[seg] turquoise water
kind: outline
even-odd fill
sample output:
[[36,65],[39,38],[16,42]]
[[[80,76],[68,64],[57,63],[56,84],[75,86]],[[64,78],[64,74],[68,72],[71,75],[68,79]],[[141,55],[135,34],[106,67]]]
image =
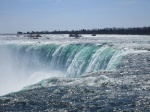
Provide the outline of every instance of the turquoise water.
[[60,45],[54,44],[32,44],[34,45],[28,44],[19,44],[21,45],[15,44],[7,44],[0,47],[7,49],[11,54],[13,59],[18,67],[18,68],[23,69],[29,71],[33,71],[42,69],[57,70],[63,72],[68,77],[78,77],[85,74],[86,73],[92,72],[100,70],[114,70],[116,66],[117,65],[118,65],[122,57],[122,51],[120,51],[111,47],[107,46],[88,44],[64,44]]

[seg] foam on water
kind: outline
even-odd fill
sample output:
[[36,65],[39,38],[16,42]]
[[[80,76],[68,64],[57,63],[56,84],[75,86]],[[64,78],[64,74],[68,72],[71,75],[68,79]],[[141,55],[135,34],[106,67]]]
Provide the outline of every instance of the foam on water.
[[[130,53],[141,52],[148,52],[146,51],[136,51],[132,49],[139,44],[141,45],[146,41],[150,40],[148,37],[141,37],[145,39],[141,39],[139,36],[135,38],[128,36],[121,36],[121,37],[113,35],[109,36],[104,35],[100,36],[92,37],[88,35],[85,35],[79,39],[68,38],[67,35],[48,35],[41,37],[41,39],[34,40],[27,37],[23,37],[15,38],[14,36],[10,37],[5,36],[1,37],[0,48],[0,61],[1,63],[0,68],[0,72],[1,77],[0,82],[1,82],[0,87],[1,90],[0,95],[2,95],[14,91],[18,90],[27,85],[33,84],[38,82],[43,79],[59,76],[58,80],[64,84],[64,85],[69,84],[74,84],[78,83],[82,85],[85,84],[95,86],[93,85],[98,85],[103,82],[101,79],[103,77],[104,81],[108,82],[114,82],[107,77],[101,75],[99,82],[97,78],[96,79],[92,78],[94,77],[82,79],[84,78],[66,79],[64,77],[78,77],[82,76],[86,73],[94,72],[100,70],[115,70],[116,66],[121,62],[122,57]],[[49,37],[49,41],[45,38]],[[66,81],[71,79],[71,82]],[[61,80],[62,76],[64,80]],[[123,44],[121,43],[123,40]],[[135,43],[131,43],[134,41]]]
[[92,86],[96,87],[105,86],[103,85],[107,86],[114,85],[120,82],[112,78],[110,78],[104,75],[100,75],[102,76],[94,77],[78,78],[70,78],[60,77],[62,78],[58,77],[54,77],[47,79],[43,80],[36,84],[24,87],[23,90],[37,89],[38,88],[45,87],[60,86]]

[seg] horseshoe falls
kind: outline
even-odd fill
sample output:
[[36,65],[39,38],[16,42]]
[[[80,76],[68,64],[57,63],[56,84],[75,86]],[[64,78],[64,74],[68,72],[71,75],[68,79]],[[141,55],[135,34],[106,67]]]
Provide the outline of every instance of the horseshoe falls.
[[[97,45],[91,44],[64,44],[60,45],[54,44],[9,44],[5,45],[1,45],[0,47],[1,53],[1,57],[0,59],[2,63],[2,66],[0,71],[6,75],[6,76],[9,75],[14,74],[13,78],[17,78],[19,81],[21,77],[22,80],[27,80],[29,76],[29,78],[34,76],[35,79],[31,78],[35,84],[34,80],[38,80],[39,81],[46,77],[47,78],[56,75],[62,77],[62,76],[67,77],[80,77],[90,72],[94,72],[100,70],[114,70],[116,66],[120,61],[123,55],[123,53],[121,53],[126,51],[124,51],[115,49],[108,46]],[[35,76],[43,72],[44,72],[48,75],[45,76],[45,74],[41,74],[41,76]],[[16,80],[11,78],[16,84]],[[52,72],[56,72],[58,74],[56,74]],[[37,79],[35,78],[39,78],[39,80]]]
[[[87,106],[91,106],[91,111],[102,109],[102,111],[112,111],[116,105],[123,110],[127,110],[126,106],[134,110],[132,105],[139,101],[142,104],[141,107],[135,105],[136,108],[140,108],[142,111],[150,109],[146,105],[149,101],[148,93],[149,87],[149,57],[150,39],[148,36],[116,35],[99,35],[95,37],[88,35],[84,35],[78,39],[68,37],[68,35],[44,35],[38,39],[34,39],[24,36],[17,37],[14,35],[5,35],[0,37],[0,95],[6,95],[1,97],[0,98],[0,110],[4,110],[8,111],[15,110],[20,111],[32,109],[36,111],[38,110],[45,111],[49,108],[49,111],[55,110],[60,111],[71,109],[71,111],[75,111],[76,107],[82,110],[88,110]],[[138,93],[143,90],[143,92],[140,97]],[[37,103],[36,99],[41,99],[41,102]],[[43,102],[43,108],[38,106]],[[127,96],[131,98],[131,100],[126,100]],[[105,99],[105,105],[102,104],[103,99]],[[141,96],[145,101],[141,101],[140,98]],[[120,98],[116,100],[116,95]],[[146,103],[145,106],[142,106],[143,103]],[[36,108],[31,104],[34,103]],[[35,94],[35,98],[31,97]],[[101,108],[97,105],[101,104]],[[125,94],[127,90],[129,93]],[[136,91],[137,93],[133,95]],[[29,101],[32,100],[32,103]]]

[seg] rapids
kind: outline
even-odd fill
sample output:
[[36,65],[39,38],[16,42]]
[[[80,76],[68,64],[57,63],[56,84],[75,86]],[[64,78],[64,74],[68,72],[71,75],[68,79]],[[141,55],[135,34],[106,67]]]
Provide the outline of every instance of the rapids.
[[84,35],[78,39],[70,38],[66,35],[44,35],[39,39],[32,39],[27,37],[23,35],[17,38],[16,35],[1,35],[0,38],[0,73],[1,77],[0,82],[1,95],[14,91],[19,90],[23,87],[32,84],[34,84],[44,79],[52,77],[66,77],[75,78],[83,76],[92,72],[100,71],[115,71],[118,64],[121,63],[122,57],[130,53],[139,52],[146,52],[142,50],[149,48],[149,37],[144,35],[141,39],[141,36],[132,36],[128,35],[124,36],[118,35],[100,35],[93,37],[89,35]]
[[37,111],[103,111],[107,112],[114,111],[143,111],[148,112],[150,109],[150,99],[149,95],[150,85],[150,51],[150,40],[149,36],[129,35],[98,35],[94,37],[87,35],[83,35],[78,39],[68,37],[68,35],[43,35],[38,39],[33,39],[22,35],[18,37],[15,35],[0,35],[0,40],[0,95],[4,95],[0,97],[0,111],[20,111],[20,112]]

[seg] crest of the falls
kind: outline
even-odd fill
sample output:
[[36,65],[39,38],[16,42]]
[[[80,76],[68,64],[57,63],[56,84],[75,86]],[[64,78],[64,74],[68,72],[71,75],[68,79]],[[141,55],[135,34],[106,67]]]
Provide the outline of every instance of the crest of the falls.
[[[94,72],[100,70],[115,70],[115,67],[119,64],[121,59],[122,59],[122,56],[126,55],[128,52],[123,49],[116,49],[116,48],[105,45],[97,44],[99,45],[87,43],[83,44],[78,43],[76,44],[39,44],[41,43],[28,44],[24,43],[20,44],[12,43],[10,44],[1,44],[0,47],[0,53],[1,51],[0,58],[1,63],[0,67],[1,77],[2,75],[1,81],[5,85],[14,85],[14,88],[18,87],[20,89],[24,86],[35,83],[43,79],[51,77],[79,77],[84,75],[90,72]],[[7,79],[10,83],[3,82]],[[7,78],[9,77],[9,81]],[[12,90],[16,90],[14,89],[12,88]]]
[[9,45],[1,46],[2,49],[2,47],[7,50],[10,55],[11,53],[12,58],[9,58],[15,61],[15,65],[19,70],[26,71],[31,72],[29,73],[35,72],[39,70],[54,70],[63,72],[68,77],[78,77],[85,74],[85,73],[92,72],[99,70],[114,70],[116,66],[120,61],[122,57],[122,56],[127,53],[123,50],[119,50],[112,47],[99,45],[89,44],[65,44],[61,45],[53,44],[21,44],[19,45],[15,44],[11,44]]

